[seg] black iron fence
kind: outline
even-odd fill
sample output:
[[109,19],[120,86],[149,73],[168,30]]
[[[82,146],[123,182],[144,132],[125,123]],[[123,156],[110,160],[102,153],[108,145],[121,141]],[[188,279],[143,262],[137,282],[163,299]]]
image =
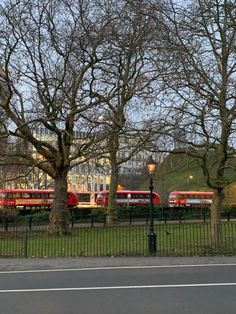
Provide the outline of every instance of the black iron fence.
[[[210,209],[206,207],[176,207],[154,206],[153,211],[153,216],[155,221],[168,223],[177,221],[180,222],[196,221],[205,223],[210,221]],[[47,224],[49,219],[49,211],[37,212],[33,212],[29,213],[29,210],[15,212],[15,215],[0,215],[0,228],[4,228],[5,231],[12,227],[16,227],[20,225],[26,227],[30,230],[35,226]],[[106,224],[105,208],[86,208],[82,209],[80,208],[76,210],[68,212],[68,220],[71,227],[77,226],[79,224],[83,224],[85,223],[91,227],[92,227],[98,224]],[[119,222],[125,222],[131,225],[142,223],[147,225],[149,222],[149,207],[145,206],[138,206],[134,207],[118,207],[118,216]],[[233,207],[222,210],[221,217],[224,220],[230,221],[236,218],[236,208]]]
[[[47,225],[35,226],[21,226],[17,227],[9,226],[7,231],[5,231],[3,225],[0,229],[0,257],[28,257],[33,258],[91,256],[149,256],[148,245],[149,222],[144,219],[132,223],[128,220],[119,221],[116,225],[110,226],[106,226],[104,216],[100,220],[93,217],[93,222],[89,221],[77,222],[70,226],[68,234],[64,236],[58,236],[49,234]],[[219,233],[217,239],[212,238],[212,232],[217,233],[210,226],[209,222],[180,222],[178,220],[170,222],[160,221],[155,223],[154,227],[156,235],[156,256],[186,256],[221,255],[236,255],[236,221],[223,221],[219,226]]]

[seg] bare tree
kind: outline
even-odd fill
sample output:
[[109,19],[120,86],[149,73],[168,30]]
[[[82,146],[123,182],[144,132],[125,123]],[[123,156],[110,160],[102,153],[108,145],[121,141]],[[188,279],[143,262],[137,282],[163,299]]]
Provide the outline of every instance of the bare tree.
[[[67,213],[66,209],[67,187],[67,174],[72,167],[87,160],[99,152],[93,148],[100,139],[100,135],[96,130],[96,125],[91,125],[91,118],[97,105],[102,103],[107,99],[102,99],[96,96],[99,89],[104,87],[98,84],[99,71],[95,72],[94,66],[106,59],[107,27],[109,20],[104,20],[102,11],[94,3],[86,0],[74,1],[36,1],[30,0],[13,3],[5,1],[0,7],[1,22],[0,55],[1,70],[0,77],[0,105],[10,122],[8,134],[22,139],[31,145],[42,158],[38,160],[28,149],[22,152],[20,157],[27,160],[31,166],[37,167],[54,179],[55,185],[55,199],[50,218],[50,231],[62,234],[67,232]],[[43,128],[49,131],[54,142],[35,136],[34,129]]]
[[165,55],[160,69],[160,63],[155,65],[162,71],[165,90],[163,95],[166,105],[166,109],[169,113],[166,123],[166,143],[173,144],[173,140],[178,140],[181,144],[177,151],[179,153],[186,153],[197,158],[205,176],[208,187],[214,191],[214,196],[211,208],[211,243],[217,246],[220,242],[220,214],[222,201],[224,197],[224,188],[227,183],[226,177],[227,169],[235,170],[232,165],[231,161],[235,153],[235,141],[236,95],[236,25],[235,21],[236,9],[236,2],[231,0],[198,0],[196,1],[188,1],[183,4],[177,4],[173,1],[169,1],[168,9],[165,14],[165,25],[167,30],[163,44]]
[[[103,82],[105,87],[103,94],[98,94],[101,99],[107,94],[111,97],[106,102],[98,113],[98,119],[102,133],[107,134],[106,138],[107,152],[106,157],[109,161],[111,172],[109,196],[107,212],[107,224],[112,224],[116,218],[116,192],[118,183],[119,169],[120,165],[128,160],[140,150],[144,150],[148,142],[150,135],[150,128],[146,127],[144,132],[145,121],[143,115],[139,116],[138,111],[144,103],[150,107],[154,105],[153,99],[158,92],[158,87],[156,82],[158,74],[153,65],[157,57],[153,54],[154,48],[157,48],[157,38],[153,35],[157,22],[143,13],[143,9],[150,7],[148,1],[133,2],[127,1],[109,1],[109,6],[104,5],[104,11],[112,20],[108,28],[110,36],[109,37],[110,54],[107,62],[105,61],[101,70],[104,80]],[[122,158],[117,155],[122,156],[122,151],[130,152]]]
[[[147,143],[149,126],[145,128],[145,132],[141,132],[144,128],[144,120],[138,126],[137,117],[129,119],[130,112],[144,103],[154,104],[151,97],[158,89],[156,70],[153,66],[156,55],[152,53],[153,47],[157,47],[158,40],[153,35],[157,22],[140,12],[149,5],[148,1],[132,2],[125,0],[119,2],[115,1],[63,0],[49,0],[41,2],[29,0],[15,3],[5,1],[0,7],[2,26],[0,40],[0,61],[2,65],[0,76],[0,105],[11,122],[8,133],[29,143],[42,158],[38,160],[29,149],[23,151],[19,157],[27,160],[32,167],[37,167],[54,179],[55,185],[55,199],[50,218],[50,229],[61,234],[67,232],[66,203],[67,175],[69,170],[77,164],[82,163],[101,154],[108,157],[111,168],[111,181],[109,207],[107,214],[108,223],[112,223],[115,210],[115,194],[117,183],[119,165],[127,160]],[[134,138],[129,157],[117,160],[121,137],[125,139],[128,146]],[[37,137],[34,130],[42,127],[50,132],[53,142]]]

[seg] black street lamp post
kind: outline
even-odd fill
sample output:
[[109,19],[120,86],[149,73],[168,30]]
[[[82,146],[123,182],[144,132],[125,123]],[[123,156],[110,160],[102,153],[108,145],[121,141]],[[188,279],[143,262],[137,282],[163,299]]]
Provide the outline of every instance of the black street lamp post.
[[150,193],[150,210],[149,214],[150,218],[149,230],[148,237],[148,241],[149,253],[151,254],[155,254],[156,250],[156,234],[154,229],[153,216],[153,175],[154,175],[156,170],[157,164],[152,158],[152,156],[151,156],[146,164],[150,178],[150,187],[149,185]]

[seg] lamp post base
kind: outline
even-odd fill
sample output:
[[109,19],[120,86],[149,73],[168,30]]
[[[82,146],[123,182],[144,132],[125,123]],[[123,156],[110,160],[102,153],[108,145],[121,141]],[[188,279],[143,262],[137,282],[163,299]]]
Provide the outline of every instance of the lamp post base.
[[156,233],[153,231],[149,231],[148,238],[149,253],[151,254],[155,254],[156,252]]

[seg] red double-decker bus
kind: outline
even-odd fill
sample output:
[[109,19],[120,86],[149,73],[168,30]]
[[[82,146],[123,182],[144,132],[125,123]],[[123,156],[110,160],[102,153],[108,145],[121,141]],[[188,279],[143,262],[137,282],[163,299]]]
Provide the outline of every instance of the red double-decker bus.
[[213,195],[214,193],[213,192],[197,191],[173,191],[169,193],[168,203],[170,207],[179,206],[209,206],[212,202]]
[[[0,192],[0,208],[9,209],[7,208],[18,209],[50,209],[53,204],[54,194],[54,190],[40,190],[18,189],[2,189]],[[77,207],[78,203],[78,199],[75,193],[68,191],[67,194],[67,204],[69,210]]]
[[99,193],[95,192],[76,192],[76,194],[79,200],[78,208],[91,208],[96,207],[96,202],[97,194]]
[[[122,190],[118,190],[116,193],[116,204],[119,205],[123,206],[144,205],[149,205],[150,203],[150,191],[138,191]],[[97,194],[96,204],[99,206],[107,206],[108,204],[108,199],[109,191],[102,191]],[[160,197],[158,193],[154,192],[153,193],[153,205],[160,204]]]

